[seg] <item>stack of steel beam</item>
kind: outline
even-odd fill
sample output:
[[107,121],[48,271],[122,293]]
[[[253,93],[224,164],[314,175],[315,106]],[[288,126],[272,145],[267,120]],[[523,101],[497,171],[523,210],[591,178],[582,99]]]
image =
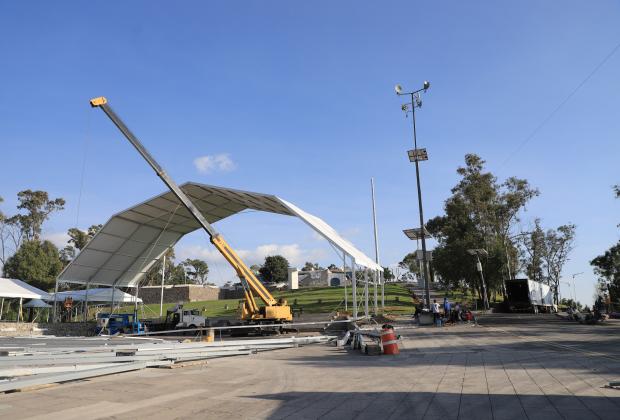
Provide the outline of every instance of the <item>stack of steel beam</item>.
[[210,342],[183,342],[152,339],[148,340],[104,338],[91,339],[87,338],[75,339],[21,339],[17,338],[12,341],[13,346],[0,347],[0,392],[4,392],[50,384],[154,367],[160,367],[193,361],[202,361],[213,358],[247,355],[261,351],[281,349],[316,343],[325,343],[336,338],[331,336],[300,337],[232,340]]

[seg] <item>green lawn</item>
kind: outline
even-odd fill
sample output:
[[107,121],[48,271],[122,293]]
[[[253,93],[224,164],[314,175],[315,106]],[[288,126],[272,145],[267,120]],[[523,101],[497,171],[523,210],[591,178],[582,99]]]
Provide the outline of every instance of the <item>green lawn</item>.
[[[344,288],[336,287],[326,287],[322,288],[306,288],[293,291],[273,292],[276,298],[285,298],[294,309],[302,308],[303,313],[331,313],[337,311],[344,312]],[[401,284],[385,284],[385,313],[410,313],[414,310],[410,293]],[[183,304],[185,309],[199,309],[208,317],[236,317],[239,299],[229,299],[227,300],[202,301]],[[144,305],[144,315],[139,315],[147,318],[159,317],[160,304]],[[133,313],[133,305],[121,308],[120,313]],[[373,303],[373,291],[372,286],[369,291],[369,303],[372,310]],[[351,311],[351,290],[347,288],[349,294],[348,298],[349,312]],[[173,308],[175,303],[164,304],[164,315],[167,308]],[[363,304],[359,309],[363,311]]]

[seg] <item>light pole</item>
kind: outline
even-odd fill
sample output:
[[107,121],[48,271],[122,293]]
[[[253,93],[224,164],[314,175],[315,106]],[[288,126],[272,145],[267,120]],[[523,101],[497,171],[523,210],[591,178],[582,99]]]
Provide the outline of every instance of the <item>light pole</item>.
[[476,257],[476,267],[480,277],[482,285],[483,293],[483,301],[484,309],[487,310],[489,309],[489,305],[486,287],[485,281],[484,279],[482,265],[480,260],[480,256],[488,257],[488,252],[484,249],[468,249],[467,252],[471,255]]
[[579,275],[584,274],[584,272],[580,272],[572,274],[573,291],[575,303],[575,307],[577,304],[577,300],[575,284],[575,277]]
[[[424,221],[419,166],[419,161],[429,160],[426,149],[417,149],[416,125],[415,116],[415,109],[422,107],[422,102],[420,98],[420,93],[425,92],[429,89],[430,85],[429,81],[424,81],[422,88],[411,92],[403,92],[402,86],[398,84],[395,87],[395,91],[398,96],[410,95],[412,102],[403,104],[401,108],[407,116],[410,111],[412,114],[414,149],[408,152],[409,160],[415,163],[419,210],[420,230],[424,232]],[[428,308],[430,304],[430,277],[428,271],[426,252],[426,244],[425,235],[421,235],[422,250],[423,254],[423,273],[425,288],[425,299]]]

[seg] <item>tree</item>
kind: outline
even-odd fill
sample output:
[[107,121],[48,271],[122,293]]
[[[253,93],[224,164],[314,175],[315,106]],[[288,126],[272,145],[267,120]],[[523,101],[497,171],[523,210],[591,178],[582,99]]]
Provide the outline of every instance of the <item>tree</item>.
[[208,265],[205,261],[198,259],[189,259],[189,258],[182,262],[182,266],[184,267],[187,274],[190,278],[193,283],[203,285],[207,283],[207,278],[209,271]]
[[402,260],[403,261],[399,262],[399,268],[405,269],[412,273],[418,273],[419,271],[419,263],[417,259],[416,253],[408,253]]
[[276,255],[274,256],[267,256],[263,265],[259,270],[262,277],[263,281],[268,282],[282,282],[287,281],[288,277],[288,270],[289,264],[288,260],[284,257],[280,255]]
[[590,263],[594,268],[595,274],[599,277],[598,282],[598,291],[607,291],[612,302],[618,302],[620,299],[620,240],[618,243],[611,247],[602,255],[595,257]]
[[100,223],[99,225],[91,225],[86,232],[76,228],[71,228],[67,231],[70,238],[68,241],[68,245],[63,248],[60,252],[61,259],[65,265],[67,264],[75,258],[77,251],[81,251],[86,245],[97,233],[103,227]]
[[432,266],[437,274],[448,287],[459,287],[465,285],[477,291],[481,297],[483,290],[475,265],[475,259],[467,253],[468,249],[485,248],[489,255],[483,261],[483,271],[488,294],[503,291],[504,279],[512,277],[517,265],[517,248],[511,236],[514,227],[519,220],[519,215],[529,201],[538,194],[537,190],[531,187],[526,180],[511,177],[501,184],[492,173],[484,171],[485,161],[475,154],[466,154],[465,159],[465,166],[457,168],[457,173],[461,178],[444,204],[445,215],[436,217],[428,221],[426,227],[439,244],[434,250]]
[[392,271],[389,267],[383,267],[383,276],[385,281],[390,281],[394,279],[395,277]]
[[62,197],[50,200],[47,192],[41,191],[24,190],[18,193],[18,209],[25,211],[25,214],[18,214],[12,217],[10,221],[19,225],[26,241],[39,240],[42,230],[42,225],[49,217],[52,212],[64,209],[65,201]]
[[557,305],[559,301],[558,295],[559,291],[559,284],[563,267],[568,260],[568,257],[573,248],[576,226],[573,224],[561,225],[556,229],[549,229],[545,235],[545,243],[544,252],[542,258],[546,276],[547,283],[551,286],[554,292],[554,301]]
[[306,262],[303,268],[302,267],[302,271],[310,271],[321,270],[323,269],[318,263]]
[[92,225],[85,231],[75,228],[70,228],[68,231],[69,238],[68,243],[78,250],[82,250],[86,245],[98,232],[103,226],[101,224],[97,225]]
[[[180,284],[184,283],[184,277],[185,275],[182,267],[174,265],[175,253],[174,248],[172,247],[165,252],[165,284]],[[163,256],[151,266],[145,277],[145,281],[146,285],[160,285],[162,280],[162,273]]]
[[532,280],[542,282],[543,280],[543,256],[546,251],[545,233],[542,228],[540,223],[540,219],[536,219],[534,229],[527,235],[522,236],[522,245],[521,260],[527,277]]
[[[0,264],[4,265],[9,257],[15,253],[20,247],[23,241],[23,233],[15,217],[9,217],[0,211]],[[0,197],[0,204],[4,200]]]
[[44,241],[30,240],[23,243],[20,247],[6,262],[3,268],[5,277],[13,278],[22,280],[38,288],[49,291],[54,287],[56,277],[61,271],[63,266],[60,260],[58,249],[49,241]]
[[331,264],[326,268],[331,271],[337,270],[341,270],[341,267],[339,267],[332,263],[333,264]]

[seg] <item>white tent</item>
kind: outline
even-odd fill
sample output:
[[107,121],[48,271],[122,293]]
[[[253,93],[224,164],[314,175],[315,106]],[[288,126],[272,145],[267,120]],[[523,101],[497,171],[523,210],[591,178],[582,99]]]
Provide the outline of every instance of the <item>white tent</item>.
[[[97,304],[98,303],[111,303],[114,298],[114,304],[125,303],[136,303],[136,297],[128,293],[126,293],[116,288],[93,288],[95,289],[68,291],[63,291],[56,294],[57,301],[61,302],[68,298],[72,298],[75,302],[79,301]],[[142,298],[137,298],[137,303],[142,303]]]
[[[201,228],[198,223],[172,192],[166,192],[111,217],[103,227],[57,278],[57,282],[116,287],[136,287],[143,281],[150,268],[173,246],[185,235]],[[375,282],[383,268],[345,239],[323,220],[274,195],[232,189],[190,182],[179,186],[210,224],[249,209],[297,217],[327,240],[345,256],[350,256],[353,269],[353,314],[357,317],[356,274],[356,265],[374,271]],[[366,297],[368,288],[368,270],[364,271]]]
[[[59,282],[95,285],[134,287],[141,282],[152,265],[163,256],[166,250],[178,242],[184,235],[200,228],[198,224],[171,192],[167,192],[113,216],[58,277]],[[339,234],[323,220],[304,211],[292,204],[276,196],[193,183],[186,183],[180,187],[211,224],[247,209],[262,211],[298,217],[343,252],[350,256],[357,265],[374,270],[383,271],[381,267]]]
[[33,299],[22,306],[25,308],[50,308],[53,306],[44,302],[43,300],[39,299]]
[[50,300],[50,296],[47,292],[43,291],[20,280],[14,279],[0,278],[0,298],[42,299],[46,300]]

